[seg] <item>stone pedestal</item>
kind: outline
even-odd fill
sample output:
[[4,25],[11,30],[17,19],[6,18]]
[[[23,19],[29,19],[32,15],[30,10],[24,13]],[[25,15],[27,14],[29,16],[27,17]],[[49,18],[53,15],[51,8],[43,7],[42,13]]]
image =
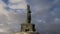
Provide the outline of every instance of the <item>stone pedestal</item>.
[[36,32],[16,32],[14,33],[10,33],[13,34],[39,34]]

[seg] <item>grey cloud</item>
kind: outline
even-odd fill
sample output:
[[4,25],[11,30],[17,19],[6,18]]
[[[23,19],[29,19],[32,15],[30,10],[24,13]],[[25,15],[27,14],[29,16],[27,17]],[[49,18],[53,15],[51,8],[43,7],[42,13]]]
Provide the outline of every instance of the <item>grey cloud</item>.
[[[31,10],[34,13],[32,14],[32,23],[34,23],[36,25],[36,31],[38,31],[39,33],[41,33],[41,34],[60,34],[60,16],[59,15],[60,14],[60,10],[59,10],[60,8],[57,8],[55,9],[55,8],[53,8],[54,10],[53,11],[50,11],[49,9],[52,8],[53,5],[56,4],[60,5],[59,2],[60,2],[60,0],[57,1],[56,3],[54,0],[53,2],[49,2],[47,0],[28,0],[29,4],[31,5]],[[5,23],[8,23],[8,26],[5,26],[5,27],[9,27],[10,29],[8,30],[9,32],[13,32],[13,31],[15,32],[20,30],[20,24],[26,21],[24,21],[26,19],[26,14],[25,13],[16,13],[15,15],[14,13],[10,13],[8,14],[10,19],[10,20],[8,20],[8,22]],[[3,19],[3,21],[2,20],[0,22],[4,23],[5,21],[4,21],[5,19],[7,20],[7,18],[3,16],[1,16],[1,19]],[[38,22],[39,20],[43,21],[43,22]],[[56,18],[59,18],[55,21]],[[53,3],[54,1],[55,3]],[[45,23],[44,22],[45,21]],[[54,13],[54,14],[53,14]],[[2,18],[3,17],[3,18]],[[3,18],[4,18],[4,19]]]
[[[31,1],[30,0],[27,0],[30,1],[29,3],[30,3],[31,7],[32,10],[31,11],[33,11],[34,14],[32,14],[32,23],[35,23],[36,24],[36,28],[38,32],[40,32],[41,34],[59,34],[59,31],[60,31],[59,27],[60,28],[60,26],[59,25],[60,23],[59,22],[60,22],[60,20],[59,21],[55,21],[55,18],[57,18],[60,19],[60,15],[59,14],[60,14],[60,10],[59,9],[60,9],[59,7],[60,7],[59,5],[60,5],[59,3],[60,1],[59,0],[56,0],[52,2],[48,2],[47,0],[31,0]],[[42,21],[45,21],[45,23],[42,22],[39,22],[35,20],[42,20]],[[50,11],[50,8],[53,9],[53,11]],[[56,8],[53,8],[55,6]],[[35,9],[35,7],[38,7]],[[57,4],[55,5],[55,4]],[[56,6],[56,5],[58,5]],[[34,7],[32,8],[32,7]],[[52,6],[53,6],[53,7]]]

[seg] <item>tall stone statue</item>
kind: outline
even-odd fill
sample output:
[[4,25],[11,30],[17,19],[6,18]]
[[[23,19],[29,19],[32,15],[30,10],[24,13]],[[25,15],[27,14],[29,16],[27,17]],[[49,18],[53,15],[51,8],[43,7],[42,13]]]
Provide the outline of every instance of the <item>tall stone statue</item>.
[[34,29],[35,25],[33,24],[31,24],[31,14],[30,7],[31,6],[27,5],[27,22],[22,24],[21,25],[21,31],[25,31],[23,32],[28,31],[35,31],[35,27]]
[[27,23],[31,23],[31,14],[30,7],[31,6],[27,5]]
[[26,23],[22,23],[21,26],[21,31],[19,32],[11,33],[14,34],[38,34],[35,29],[35,24],[31,24],[31,14],[30,7],[31,6],[27,5],[27,22]]

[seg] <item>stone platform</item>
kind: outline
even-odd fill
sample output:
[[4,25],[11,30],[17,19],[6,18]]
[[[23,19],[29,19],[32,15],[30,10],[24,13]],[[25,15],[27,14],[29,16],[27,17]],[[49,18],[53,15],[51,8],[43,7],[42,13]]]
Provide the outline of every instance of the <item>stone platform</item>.
[[10,33],[13,34],[38,34],[38,32],[16,32],[14,33]]

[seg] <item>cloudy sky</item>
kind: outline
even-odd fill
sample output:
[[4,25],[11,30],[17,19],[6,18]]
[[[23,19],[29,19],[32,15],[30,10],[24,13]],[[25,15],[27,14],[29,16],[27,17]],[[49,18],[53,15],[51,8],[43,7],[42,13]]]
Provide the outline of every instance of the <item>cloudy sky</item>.
[[26,7],[28,3],[30,6],[30,8],[32,12],[32,21],[30,21],[36,25],[35,29],[36,27],[36,31],[41,33],[42,34],[60,34],[60,0],[0,0],[0,34],[10,34],[11,32],[15,32],[20,31],[20,26],[21,28],[20,24],[27,21],[25,21],[26,19],[26,9],[28,7]]

